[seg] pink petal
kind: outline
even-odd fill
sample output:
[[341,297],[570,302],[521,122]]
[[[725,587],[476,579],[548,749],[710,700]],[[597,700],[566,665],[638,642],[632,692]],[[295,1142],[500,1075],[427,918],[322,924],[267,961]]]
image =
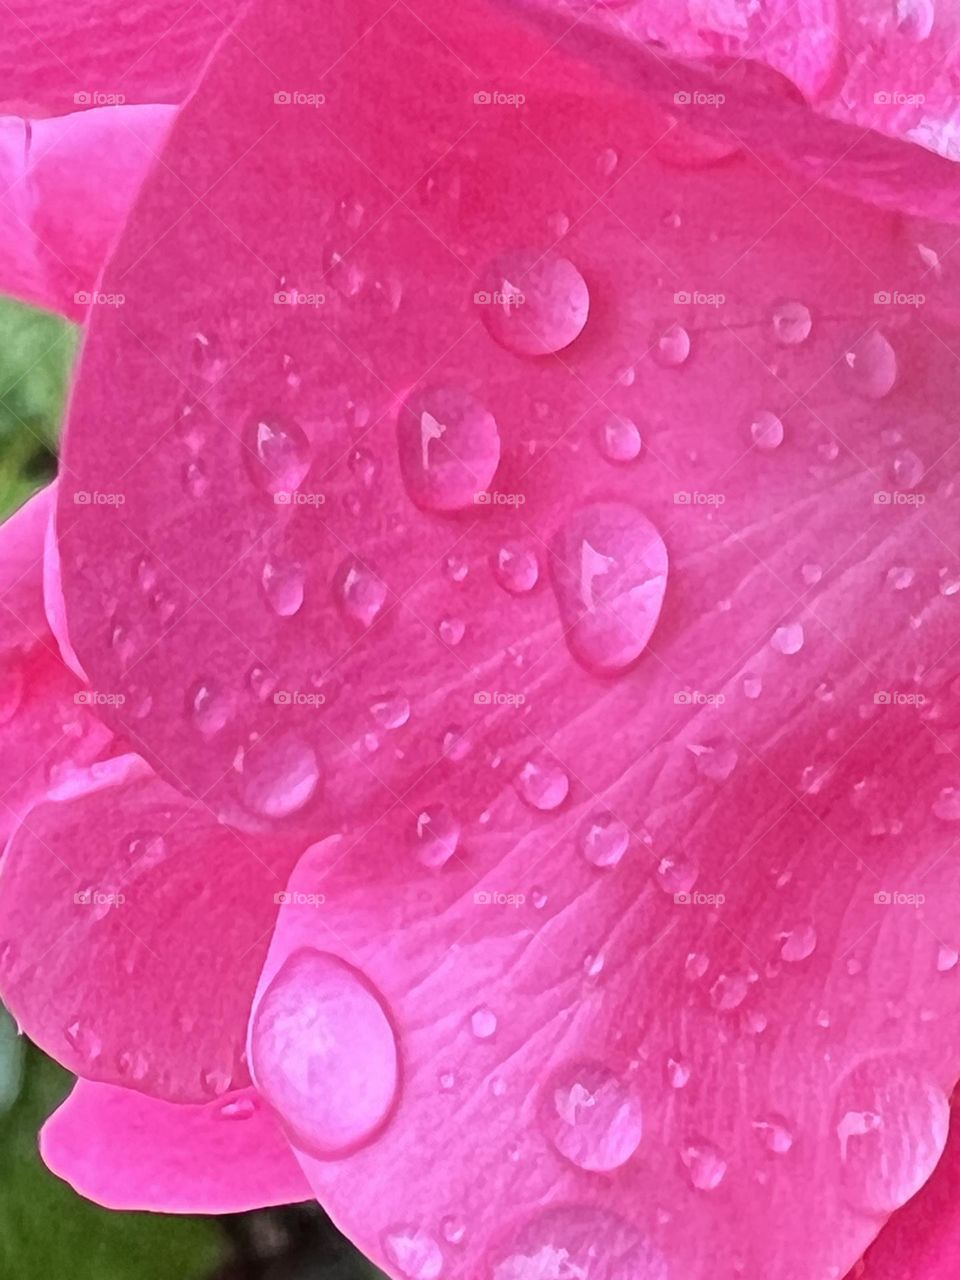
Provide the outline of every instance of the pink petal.
[[0,170],[3,180],[0,220],[5,229],[0,277],[5,292],[80,320],[92,305],[122,307],[123,293],[103,294],[97,290],[98,275],[129,211],[144,176],[164,142],[176,109],[168,106],[121,107],[113,106],[30,122],[10,117],[0,122]]
[[45,618],[42,586],[45,533],[52,515],[55,487],[51,485],[34,497],[0,527],[0,723],[3,729],[5,746],[0,761],[0,842],[5,842],[19,818],[64,771],[88,765],[106,749],[113,736],[94,715],[83,690],[61,661]]
[[71,1070],[92,1080],[122,1085],[177,1102],[203,1102],[249,1083],[242,1050],[249,1004],[277,909],[275,900],[294,850],[243,838],[218,824],[198,796],[191,804],[146,772],[135,756],[79,786],[75,777],[51,801],[30,811],[12,838],[0,875],[0,939],[4,940],[0,981],[4,1002],[30,1037]]
[[79,106],[102,105],[104,97],[127,103],[176,102],[183,98],[216,42],[224,37],[239,6],[236,0],[156,0],[122,8],[105,0],[79,0],[38,6],[27,0],[13,0],[7,5],[0,69],[3,109],[22,115],[61,115]]
[[[946,1141],[948,1095],[959,1075],[952,972],[957,778],[955,409],[958,379],[949,330],[874,295],[899,289],[913,259],[896,220],[854,200],[780,180],[747,156],[687,171],[647,153],[635,100],[471,0],[421,21],[405,6],[331,8],[322,65],[303,35],[313,8],[295,6],[287,28],[256,7],[185,110],[103,283],[124,283],[124,316],[95,316],[72,411],[60,515],[95,494],[59,532],[66,611],[78,657],[98,687],[150,695],[136,743],[174,786],[196,788],[220,815],[295,849],[305,834],[344,833],[311,849],[290,884],[250,1025],[252,1071],[333,1216],[392,1275],[429,1280],[445,1274],[508,1280],[561,1273],[697,1280],[721,1271],[793,1280],[841,1274],[931,1173]],[[565,259],[585,282],[555,314],[552,288],[533,298],[538,356],[516,327],[529,250]],[[513,94],[538,56],[525,105],[474,97]]]
[[268,1110],[250,1088],[203,1105],[174,1105],[128,1089],[80,1080],[64,1103],[49,1119],[41,1132],[41,1151],[48,1166],[81,1194],[109,1208],[184,1213],[230,1213],[310,1198],[311,1192]]

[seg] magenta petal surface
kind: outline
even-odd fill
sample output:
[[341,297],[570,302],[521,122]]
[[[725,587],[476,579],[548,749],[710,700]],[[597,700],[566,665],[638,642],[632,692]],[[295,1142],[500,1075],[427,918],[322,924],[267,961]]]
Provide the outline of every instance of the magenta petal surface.
[[170,1213],[230,1213],[310,1198],[311,1192],[273,1118],[252,1088],[233,1092],[216,1101],[198,1105],[172,1104],[126,1088],[80,1080],[66,1100],[45,1124],[41,1134],[41,1150],[46,1164],[81,1194],[109,1208],[147,1210]]
[[203,1102],[249,1083],[242,1052],[249,1004],[277,908],[276,899],[293,851],[260,841],[248,841],[218,824],[199,798],[190,803],[152,777],[143,777],[142,763],[133,756],[125,773],[116,769],[86,787],[66,786],[61,797],[32,809],[13,836],[0,873],[0,937],[4,942],[1,981],[4,1002],[30,1037],[71,1070],[89,1079],[116,1084],[179,1102]]

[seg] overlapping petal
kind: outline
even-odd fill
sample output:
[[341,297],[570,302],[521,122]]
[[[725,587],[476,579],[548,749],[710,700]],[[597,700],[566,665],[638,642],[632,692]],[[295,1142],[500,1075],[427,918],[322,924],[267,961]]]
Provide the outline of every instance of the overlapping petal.
[[[171,785],[196,789],[224,819],[292,844],[340,831],[307,852],[288,888],[251,1028],[252,1066],[324,1204],[367,1251],[396,1275],[656,1277],[715,1275],[718,1256],[751,1275],[839,1275],[933,1171],[947,1138],[948,1096],[957,1078],[953,844],[958,821],[954,331],[903,296],[917,251],[896,219],[740,156],[647,154],[634,96],[478,4],[423,19],[405,6],[331,9],[321,58],[304,39],[313,7],[301,4],[280,25],[253,12],[185,110],[106,277],[128,296],[123,316],[94,315],[65,452],[72,485],[97,496],[59,536],[70,637],[94,684],[142,699],[135,742]],[[540,53],[526,102],[513,86]],[[353,1060],[328,1048],[346,1027]]]
[[41,1149],[47,1165],[83,1195],[110,1208],[192,1213],[229,1213],[310,1198],[310,1192],[282,1134],[254,1091],[248,1088],[206,1104],[171,1104],[129,1089],[81,1080],[41,1132]]

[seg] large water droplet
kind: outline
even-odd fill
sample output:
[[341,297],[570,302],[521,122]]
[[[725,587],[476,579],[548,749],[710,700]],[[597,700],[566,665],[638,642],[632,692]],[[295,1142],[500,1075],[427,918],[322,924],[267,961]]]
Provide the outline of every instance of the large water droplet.
[[569,777],[560,765],[550,760],[528,760],[521,768],[516,779],[517,792],[531,807],[543,811],[552,811],[561,805],[566,798],[569,791]]
[[294,952],[272,979],[257,1006],[252,1021],[249,1047],[251,1070],[258,1089],[281,1118],[295,1145],[322,1159],[342,1158],[370,1142],[386,1121],[396,1099],[399,1076],[399,1055],[395,1036],[383,999],[363,974],[334,955],[306,948]]
[[628,848],[630,837],[628,829],[625,824],[608,811],[598,811],[591,815],[581,831],[579,841],[580,850],[587,861],[597,867],[608,868],[617,865]]
[[577,1205],[564,1205],[537,1212],[511,1233],[492,1253],[488,1270],[483,1273],[483,1280],[669,1280],[669,1270],[662,1256],[640,1231],[621,1217],[595,1208]]
[[838,1086],[834,1115],[844,1197],[857,1208],[883,1216],[893,1212],[913,1197],[932,1173],[945,1147],[950,1117],[949,1103],[942,1089],[907,1061],[893,1057],[875,1057],[860,1063]]
[[540,356],[560,351],[576,339],[586,324],[590,302],[588,285],[571,261],[551,252],[544,253],[534,250],[521,250],[500,256],[482,273],[481,288],[473,297],[480,303],[483,321],[490,335],[507,350],[523,355]]
[[384,1249],[388,1259],[405,1280],[437,1280],[443,1269],[443,1255],[440,1247],[434,1238],[427,1232],[409,1224],[389,1230],[384,1236]]
[[263,739],[244,757],[242,768],[244,803],[255,813],[265,817],[278,819],[287,817],[303,809],[314,795],[319,781],[319,769],[315,752],[305,740],[292,733],[283,733]]
[[657,530],[642,514],[626,504],[610,503],[588,506],[568,520],[554,539],[552,568],[555,592],[570,652],[585,666],[604,675],[622,671],[634,662],[644,650],[658,620],[666,585],[668,563],[667,550]]
[[283,618],[295,615],[301,607],[304,599],[304,573],[301,565],[297,562],[268,559],[264,565],[261,580],[265,595],[274,612]]
[[491,413],[472,396],[459,388],[430,387],[414,390],[401,407],[397,425],[399,460],[404,482],[412,500],[420,507],[440,511],[454,511],[469,508],[484,500],[500,460],[500,439],[497,424]]
[[839,367],[845,383],[850,390],[868,399],[875,400],[883,398],[892,390],[897,378],[897,359],[891,344],[879,330],[873,329],[855,342],[844,353]]
[[246,427],[243,438],[245,463],[256,484],[268,493],[275,494],[296,490],[309,471],[310,463],[310,445],[302,429],[293,421],[278,422],[274,419],[264,417],[251,420]]
[[638,1099],[620,1078],[601,1064],[583,1063],[564,1066],[545,1088],[542,1109],[542,1121],[547,1136],[560,1153],[580,1168],[594,1172],[608,1172],[621,1166],[633,1155],[640,1143],[643,1129],[641,1107]]

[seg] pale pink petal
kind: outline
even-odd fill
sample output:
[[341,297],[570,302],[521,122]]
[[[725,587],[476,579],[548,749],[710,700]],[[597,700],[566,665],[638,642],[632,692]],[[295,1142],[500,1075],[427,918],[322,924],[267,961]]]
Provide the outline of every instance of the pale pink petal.
[[312,1194],[272,1116],[252,1088],[233,1092],[216,1101],[198,1105],[168,1103],[125,1088],[79,1080],[63,1105],[47,1120],[40,1137],[41,1152],[47,1165],[81,1194],[109,1208],[150,1210],[160,1212],[221,1214],[308,1199]]
[[144,772],[143,763],[133,756],[124,768],[66,780],[54,799],[31,810],[12,837],[0,873],[0,938],[3,942],[0,981],[3,1001],[32,1039],[71,1070],[92,1080],[120,1084],[178,1102],[203,1102],[249,1082],[242,1050],[249,1004],[277,909],[276,900],[295,849],[239,836],[216,822],[199,796],[191,804]]

